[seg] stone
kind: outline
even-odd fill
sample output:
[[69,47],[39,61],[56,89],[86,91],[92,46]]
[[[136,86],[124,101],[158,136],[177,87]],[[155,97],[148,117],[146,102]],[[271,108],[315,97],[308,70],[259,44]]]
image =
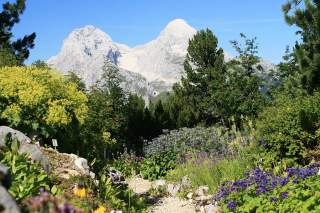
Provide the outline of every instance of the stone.
[[51,169],[51,167],[48,159],[42,152],[39,145],[28,143],[21,143],[19,149],[19,154],[26,153],[29,155],[33,162],[37,162],[41,164],[41,165],[47,173],[49,173]]
[[209,190],[210,189],[206,186],[202,186],[198,187],[198,188],[195,192],[196,195],[199,196],[203,196],[207,195],[207,194]]
[[167,191],[170,195],[175,196],[176,196],[176,194],[180,191],[181,187],[181,185],[179,184],[168,184],[167,187]]
[[15,139],[20,142],[20,146],[18,151],[21,155],[25,153],[29,155],[32,161],[40,163],[47,173],[48,172],[50,171],[50,164],[48,159],[42,152],[40,148],[40,146],[31,143],[31,139],[21,132],[19,131],[6,126],[0,126],[0,148],[6,146],[5,141],[7,136],[9,136],[13,139]]
[[155,188],[158,189],[161,187],[164,187],[166,184],[166,180],[160,179],[161,180],[156,180],[154,184]]
[[84,174],[86,175],[90,175],[90,169],[88,165],[88,161],[87,160],[76,155],[72,155],[74,158],[74,163],[77,168]]
[[0,212],[3,213],[20,213],[20,211],[16,203],[9,193],[7,191],[3,186],[0,186]]
[[217,213],[221,212],[219,207],[212,204],[211,204],[204,206],[204,209],[205,213]]
[[193,197],[193,193],[191,192],[189,192],[186,197],[189,199],[192,199]]
[[195,199],[196,201],[205,202],[211,201],[213,197],[212,195],[208,195],[208,196],[203,195],[201,196],[197,196]]
[[192,187],[191,186],[191,181],[188,176],[184,176],[181,180],[181,187],[185,189]]
[[11,185],[11,176],[9,170],[9,168],[1,164],[0,165],[0,183],[7,189],[9,189]]
[[12,139],[16,139],[21,143],[29,143],[31,142],[30,138],[26,136],[26,135],[19,131],[6,126],[0,126],[0,147],[2,147],[6,146],[5,144],[5,140],[8,134],[10,134]]
[[90,177],[94,180],[96,176],[95,173],[90,171],[89,174]]
[[58,177],[65,179],[70,179],[70,178],[75,176],[79,176],[81,175],[78,171],[71,169],[64,168],[60,168],[56,170],[55,173],[56,173]]

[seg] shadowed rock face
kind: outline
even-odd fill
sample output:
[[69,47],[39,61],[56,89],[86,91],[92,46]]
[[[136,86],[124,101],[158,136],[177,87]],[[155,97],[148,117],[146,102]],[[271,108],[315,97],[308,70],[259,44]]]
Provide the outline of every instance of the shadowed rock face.
[[0,165],[0,212],[3,213],[16,213],[20,212],[20,211],[16,203],[9,193],[7,191],[11,184],[11,178],[9,170],[7,167],[1,164]]
[[6,126],[0,126],[0,148],[6,146],[5,141],[6,143],[6,137],[8,136],[12,138],[10,139],[17,140],[20,144],[18,152],[21,154],[23,153],[27,153],[33,161],[40,163],[47,173],[48,172],[50,171],[50,164],[46,156],[44,156],[39,146],[35,144],[31,144],[31,139],[19,131]]

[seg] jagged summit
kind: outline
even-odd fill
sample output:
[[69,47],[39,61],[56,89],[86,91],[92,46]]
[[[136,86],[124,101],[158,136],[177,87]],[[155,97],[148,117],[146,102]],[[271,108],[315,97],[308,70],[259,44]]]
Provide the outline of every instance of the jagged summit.
[[161,31],[160,36],[168,35],[173,36],[180,37],[184,37],[189,35],[192,34],[192,35],[196,33],[196,29],[195,29],[186,22],[185,20],[181,19],[175,19],[167,24],[163,31]]
[[[65,73],[69,71],[74,71],[77,75],[83,79],[88,87],[95,83],[101,77],[103,64],[106,60],[118,67],[125,82],[122,86],[133,92],[135,92],[145,97],[145,101],[151,96],[170,89],[172,85],[180,80],[183,72],[183,63],[187,52],[188,42],[197,31],[192,27],[183,19],[175,19],[166,25],[166,27],[160,32],[158,37],[148,43],[131,48],[125,45],[114,42],[108,34],[96,27],[89,25],[73,30],[64,41],[61,49],[57,56],[51,57],[48,61],[49,65]],[[225,57],[228,61],[231,57],[225,52]]]

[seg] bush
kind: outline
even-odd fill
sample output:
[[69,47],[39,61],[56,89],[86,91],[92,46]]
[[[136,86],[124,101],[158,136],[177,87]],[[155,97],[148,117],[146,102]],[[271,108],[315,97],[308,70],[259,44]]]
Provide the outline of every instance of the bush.
[[168,152],[159,153],[145,158],[141,163],[140,172],[143,177],[150,180],[155,180],[164,177],[171,170],[175,168],[177,162],[178,155],[176,152],[172,151],[166,151]]
[[18,154],[19,143],[15,140],[8,144],[9,149],[6,149],[2,152],[0,152],[0,163],[5,165],[9,167],[13,178],[12,185],[9,189],[10,194],[17,200],[20,201],[25,198],[30,196],[37,195],[39,192],[40,188],[44,188],[49,190],[49,183],[48,176],[40,165],[31,163],[26,154]]
[[224,212],[319,212],[320,197],[319,188],[320,179],[317,174],[319,169],[320,164],[316,163],[304,168],[288,168],[285,175],[281,176],[276,176],[272,173],[265,172],[258,168],[253,169],[251,173],[247,173],[244,179],[225,182],[221,187],[215,198],[222,206]]
[[294,98],[282,95],[277,98],[274,106],[266,108],[260,116],[257,126],[259,134],[265,148],[265,151],[273,156],[275,161],[282,159],[287,160],[289,164],[298,163],[307,164],[305,157],[308,149],[312,149],[317,146],[320,138],[320,121],[319,123],[320,115],[320,93],[318,92],[313,95],[305,97],[298,97]]
[[183,164],[178,166],[173,170],[169,172],[166,178],[167,179],[172,182],[177,182],[181,180],[185,176],[189,176],[193,188],[205,185],[209,187],[210,192],[216,192],[221,183],[227,180],[233,180],[241,178],[245,172],[251,169],[254,165],[254,163],[250,157],[246,156],[238,156],[234,158],[221,160],[215,159],[211,159],[207,157],[201,158],[201,155]]
[[0,123],[28,132],[36,132],[47,137],[54,135],[60,130],[64,129],[74,123],[83,123],[87,112],[87,99],[86,95],[77,89],[77,85],[68,81],[63,76],[52,70],[45,68],[32,67],[6,67],[0,68]]
[[179,130],[173,130],[166,134],[161,135],[146,144],[143,152],[147,155],[152,155],[166,152],[172,150],[182,156],[189,153],[191,151],[204,151],[210,153],[214,155],[223,155],[227,153],[228,143],[232,138],[227,129],[218,127],[212,127],[208,128],[200,127],[193,128],[183,128]]
[[131,213],[140,212],[146,212],[146,203],[145,199],[134,194],[132,190],[127,188],[126,186],[113,184],[110,178],[108,178],[105,174],[101,174],[99,182],[98,189],[99,198],[103,201],[109,203],[112,208],[116,209],[120,209],[124,211],[125,212],[133,212]]

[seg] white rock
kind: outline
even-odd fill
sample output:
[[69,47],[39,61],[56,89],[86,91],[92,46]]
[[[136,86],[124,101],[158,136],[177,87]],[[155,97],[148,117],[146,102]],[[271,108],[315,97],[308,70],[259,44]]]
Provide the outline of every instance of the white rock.
[[74,160],[74,163],[77,168],[84,174],[86,175],[90,175],[90,171],[87,160],[83,158],[77,156]]
[[190,191],[187,195],[188,200],[189,199],[192,199],[193,195],[192,191],[191,193]]
[[160,179],[161,180],[156,180],[154,184],[155,188],[157,188],[162,187],[166,185],[166,180]]
[[204,196],[208,193],[209,189],[207,186],[202,186],[198,187],[198,188],[195,193],[197,196]]
[[210,204],[205,206],[204,207],[205,213],[219,213],[220,212],[220,208],[212,204]]
[[168,184],[167,187],[167,191],[170,195],[175,196],[176,196],[176,195],[179,191],[181,187],[180,184]]

